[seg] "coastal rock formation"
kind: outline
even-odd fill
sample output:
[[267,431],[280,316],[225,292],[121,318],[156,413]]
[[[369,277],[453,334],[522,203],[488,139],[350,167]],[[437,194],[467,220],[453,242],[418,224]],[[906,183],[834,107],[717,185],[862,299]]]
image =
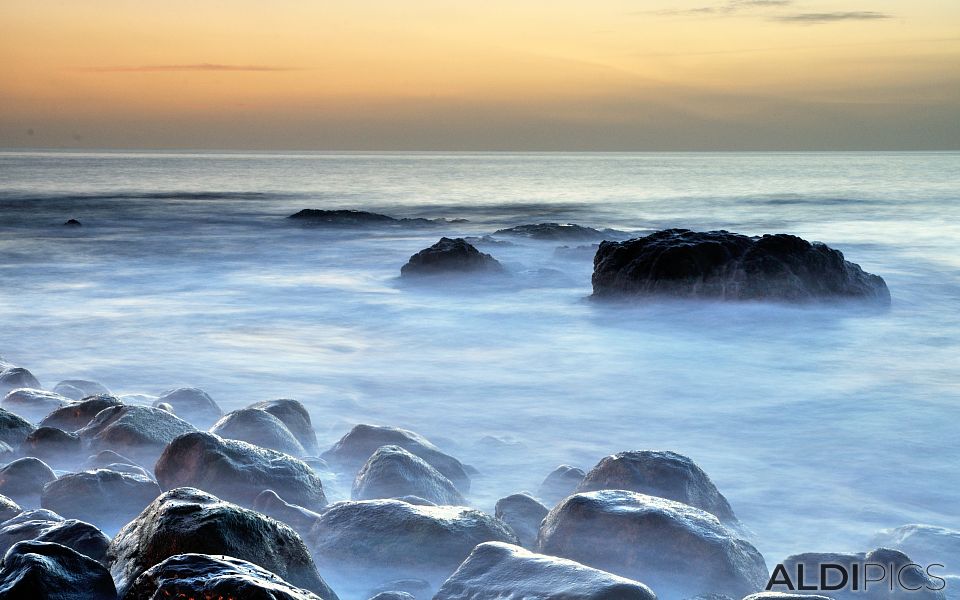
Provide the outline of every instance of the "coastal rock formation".
[[159,485],[151,479],[142,476],[102,469],[66,474],[45,486],[41,498],[41,506],[65,517],[83,520],[108,530],[116,530],[136,516],[162,492]]
[[565,559],[533,553],[517,546],[496,542],[489,542],[478,545],[456,571],[441,587],[433,600],[495,599],[500,600],[571,600],[656,600],[657,596],[646,585]]
[[19,448],[19,454],[23,456],[32,456],[40,459],[53,466],[64,468],[75,465],[82,459],[81,446],[81,439],[77,434],[64,431],[55,427],[41,426],[29,434]]
[[53,392],[74,400],[81,400],[91,396],[110,396],[111,392],[104,386],[97,382],[86,380],[72,379],[59,382],[53,389]]
[[223,411],[207,393],[198,388],[178,388],[164,393],[154,401],[153,406],[158,407],[162,404],[167,404],[173,407],[174,414],[193,425],[199,429],[207,429],[223,415]]
[[299,506],[284,501],[274,490],[264,490],[253,500],[252,509],[284,523],[292,528],[303,537],[307,535],[321,514]]
[[287,218],[309,225],[348,228],[373,227],[420,226],[427,226],[448,223],[444,220],[434,220],[422,218],[397,218],[382,214],[365,211],[345,209],[326,210],[322,209],[303,209]]
[[64,222],[64,226],[74,228],[78,228],[82,226],[82,224],[79,220],[72,218]]
[[679,502],[623,490],[604,490],[571,495],[554,507],[543,521],[538,542],[539,552],[569,559],[645,583],[663,597],[680,598],[715,592],[738,598],[764,589],[768,573],[762,556],[749,542],[738,538],[711,514]]
[[18,415],[0,407],[0,441],[14,448],[18,447],[35,428],[32,424]]
[[655,295],[732,300],[772,300],[793,302],[849,299],[888,304],[891,299],[883,278],[865,272],[857,265],[845,260],[842,253],[819,242],[811,243],[792,235],[780,234],[749,237],[725,231],[696,232],[684,229],[668,229],[644,237],[621,242],[602,242],[595,256],[592,281],[594,298],[641,297]]
[[308,465],[289,455],[236,440],[226,440],[212,433],[194,432],[176,438],[165,448],[154,469],[157,480],[164,489],[183,487],[197,487],[232,502],[251,507],[255,498],[264,490],[273,490],[289,502],[314,511],[327,505],[321,481]]
[[555,241],[580,241],[610,239],[621,238],[625,232],[610,230],[601,231],[596,229],[575,224],[542,223],[538,224],[526,224],[498,230],[492,235],[505,235],[523,237],[536,240]]
[[112,450],[129,457],[139,463],[152,464],[167,445],[176,437],[195,430],[192,425],[172,414],[157,408],[133,405],[120,405],[107,408],[98,413],[87,426],[77,431],[78,435],[89,444],[91,451]]
[[522,547],[530,549],[535,548],[541,523],[550,510],[527,493],[519,493],[508,496],[497,501],[495,508],[495,516],[509,525],[516,534]]
[[908,524],[896,528],[880,531],[875,537],[872,542],[874,546],[896,549],[905,553],[915,560],[923,564],[940,563],[947,565],[953,573],[960,569],[960,531],[930,525],[916,524]]
[[41,384],[28,369],[12,366],[3,362],[0,366],[0,394],[6,394],[11,390],[20,388],[37,389],[42,388]]
[[401,276],[405,277],[430,275],[476,273],[495,273],[503,271],[503,267],[498,261],[488,254],[481,252],[462,238],[451,239],[443,236],[437,243],[414,254],[401,269]]
[[16,460],[0,468],[0,493],[14,500],[22,505],[31,506],[36,506],[45,485],[50,482],[54,481],[57,477],[53,470],[43,461],[34,457],[25,457]]
[[275,574],[292,585],[309,590],[325,599],[337,597],[319,575],[309,552],[300,537],[289,527],[253,511],[242,508],[196,489],[179,488],[165,493],[151,503],[139,516],[124,527],[114,538],[109,549],[107,559],[121,595],[126,593],[140,575],[153,566],[174,555],[192,553],[231,557],[250,562]]
[[249,408],[264,410],[280,420],[297,439],[303,447],[307,455],[314,456],[320,453],[316,435],[309,413],[303,404],[296,400],[290,399],[275,399],[252,404]]
[[107,408],[123,404],[118,398],[105,393],[105,395],[98,395],[86,396],[74,403],[54,410],[41,420],[39,426],[55,427],[70,432],[76,431],[88,425],[91,420],[101,411]]
[[603,458],[586,476],[576,491],[585,492],[607,489],[632,491],[676,501],[701,509],[714,515],[722,522],[730,524],[738,522],[727,500],[717,489],[707,474],[688,457],[669,451],[644,451],[623,452]]
[[224,438],[244,441],[257,446],[274,450],[295,456],[302,456],[306,453],[303,447],[297,439],[281,420],[264,410],[252,408],[246,408],[227,413],[210,428],[210,432]]
[[73,404],[72,400],[55,393],[37,389],[25,388],[20,388],[10,391],[0,402],[1,407],[33,422],[38,422],[51,412],[65,406]]
[[0,573],[0,587],[6,600],[116,600],[117,592],[109,573],[103,565],[88,557],[60,544],[35,541],[24,541],[13,546],[5,555]]
[[551,505],[574,493],[585,477],[585,473],[582,469],[568,465],[560,465],[545,478],[538,489],[538,496],[546,502]]
[[406,496],[410,495],[425,499],[436,504],[449,505],[465,505],[466,501],[452,482],[422,459],[396,445],[379,447],[358,472],[352,487],[352,499],[357,500],[365,500]]

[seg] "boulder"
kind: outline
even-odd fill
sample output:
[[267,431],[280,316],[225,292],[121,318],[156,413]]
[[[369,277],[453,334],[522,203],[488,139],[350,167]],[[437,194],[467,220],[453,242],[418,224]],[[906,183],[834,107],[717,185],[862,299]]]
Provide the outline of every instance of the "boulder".
[[456,571],[439,589],[433,600],[572,600],[656,600],[657,596],[646,585],[569,560],[534,553],[517,546],[496,542],[489,542],[478,545]]
[[875,546],[895,549],[905,553],[915,560],[923,564],[939,563],[947,565],[949,571],[955,573],[960,571],[960,531],[930,525],[916,524],[909,524],[895,528],[880,531],[871,543]]
[[319,448],[315,431],[309,413],[303,404],[296,400],[290,399],[276,399],[253,404],[249,408],[264,410],[279,419],[296,438],[304,448],[306,454],[313,456],[319,454]]
[[35,506],[38,502],[45,485],[55,480],[57,476],[48,464],[39,459],[32,457],[25,457],[16,460],[0,468],[0,493],[20,503]]
[[889,290],[881,277],[864,272],[858,265],[845,260],[842,253],[819,242],[811,243],[796,236],[781,234],[750,237],[724,231],[696,232],[684,229],[667,229],[644,237],[621,242],[602,241],[594,257],[593,298],[632,298],[654,296],[667,296],[732,300],[771,300],[797,302],[848,299],[890,304]]
[[36,427],[32,424],[18,415],[0,408],[0,442],[6,443],[12,448],[17,448]]
[[115,531],[135,517],[162,492],[159,485],[147,477],[103,469],[67,474],[46,485],[41,496],[41,506],[65,517],[87,521],[109,531]]
[[415,596],[407,592],[399,591],[386,591],[377,594],[369,599],[372,600],[416,600]]
[[362,424],[356,426],[321,456],[332,466],[355,472],[364,464],[379,447],[386,445],[398,446],[422,459],[450,480],[463,494],[469,491],[470,481],[463,464],[458,460],[444,453],[425,438],[411,431],[397,428]]
[[352,495],[353,500],[365,500],[408,496],[412,495],[441,505],[465,505],[466,501],[453,483],[425,461],[398,446],[391,445],[378,448],[359,471],[353,484]]
[[763,557],[750,543],[739,538],[709,513],[679,502],[623,490],[603,490],[576,494],[566,498],[550,511],[542,524],[538,541],[538,550],[543,553],[566,558],[645,583],[662,597],[679,598],[714,592],[738,598],[764,589],[768,576]]
[[0,553],[4,553],[15,544],[22,541],[31,540],[61,544],[99,562],[104,560],[110,540],[101,530],[89,523],[73,519],[65,520],[58,515],[45,511],[28,511],[22,519],[14,519],[0,524]]
[[156,399],[152,406],[157,407],[161,404],[168,404],[173,407],[174,413],[182,419],[190,423],[199,429],[207,429],[223,415],[223,411],[207,393],[198,388],[179,388],[166,392]]
[[54,427],[41,426],[29,434],[19,448],[19,454],[23,456],[30,456],[38,458],[58,468],[65,468],[77,464],[82,457],[81,448],[82,443],[79,436]]
[[15,517],[23,512],[23,509],[13,500],[3,495],[0,495],[0,523],[1,523]]
[[372,227],[421,226],[432,225],[446,222],[442,220],[437,221],[421,218],[397,218],[382,214],[365,211],[342,209],[327,210],[321,209],[304,209],[288,217],[288,218],[308,225],[349,228]]
[[433,597],[432,588],[429,582],[423,579],[411,578],[389,581],[377,586],[367,594],[371,597],[371,600],[381,594],[407,594],[418,600],[429,600]]
[[75,228],[78,228],[82,226],[82,224],[79,220],[72,218],[68,220],[64,223],[65,228],[66,227]]
[[104,386],[98,382],[76,379],[62,381],[55,386],[53,390],[54,392],[73,400],[82,400],[92,396],[111,396],[111,392]]
[[495,508],[495,516],[510,526],[516,534],[522,547],[530,549],[535,548],[541,523],[550,510],[527,493],[519,493],[508,496],[497,501]]
[[177,437],[196,430],[192,425],[172,414],[157,408],[133,405],[120,405],[107,408],[98,413],[87,426],[77,431],[78,435],[89,444],[92,451],[111,450],[129,457],[139,463],[152,464],[167,445]]
[[4,464],[14,459],[16,455],[16,451],[10,445],[5,442],[0,441],[0,464]]
[[488,254],[481,252],[462,238],[451,239],[444,236],[435,244],[414,254],[401,269],[401,277],[410,277],[430,275],[476,273],[480,272],[493,273],[503,272],[503,267],[498,261]]
[[18,388],[9,392],[0,402],[0,406],[5,409],[33,422],[38,422],[51,412],[60,408],[71,405],[73,401],[58,394],[38,389],[26,388]]
[[713,514],[722,522],[735,525],[737,520],[727,500],[717,489],[707,474],[688,457],[669,451],[654,451],[644,450],[618,453],[604,458],[586,474],[577,491],[586,492],[607,489],[627,490],[684,503]]
[[92,395],[66,406],[54,410],[40,421],[40,426],[56,427],[65,431],[73,432],[87,426],[98,413],[107,408],[121,405],[123,403],[117,398],[110,395]]
[[94,560],[60,544],[35,541],[24,541],[13,546],[5,555],[0,573],[0,587],[4,600],[116,600],[117,592],[109,573],[104,566]]
[[259,512],[284,523],[292,528],[303,537],[306,537],[319,517],[319,513],[307,509],[303,507],[288,503],[272,490],[264,490],[254,500],[252,508]]
[[616,238],[621,238],[624,234],[618,231],[610,230],[601,231],[596,229],[575,224],[542,223],[538,224],[526,224],[498,230],[493,235],[504,235],[522,237],[538,240],[553,241],[577,241],[598,240]]
[[320,576],[308,550],[301,539],[292,529],[270,518],[227,502],[199,490],[188,488],[179,488],[164,493],[148,506],[139,516],[124,527],[111,542],[107,559],[122,596],[146,570],[172,556],[188,553],[228,556],[253,563],[295,586],[306,589],[325,599],[336,597]]
[[40,383],[28,369],[6,365],[0,369],[0,394],[5,394],[12,390],[20,388],[39,389],[42,387]]
[[224,438],[244,441],[263,448],[267,448],[295,456],[303,456],[305,452],[304,448],[281,420],[264,410],[252,408],[246,408],[230,412],[225,415],[210,428],[210,432]]
[[289,502],[314,511],[327,505],[321,481],[309,466],[292,456],[236,440],[226,440],[212,433],[196,432],[178,437],[169,444],[157,462],[154,470],[157,480],[164,489],[180,487],[197,487],[230,501],[251,507],[254,500],[263,490],[272,489]]
[[584,470],[568,465],[560,465],[545,478],[538,490],[538,496],[548,504],[552,505],[575,492],[585,476]]

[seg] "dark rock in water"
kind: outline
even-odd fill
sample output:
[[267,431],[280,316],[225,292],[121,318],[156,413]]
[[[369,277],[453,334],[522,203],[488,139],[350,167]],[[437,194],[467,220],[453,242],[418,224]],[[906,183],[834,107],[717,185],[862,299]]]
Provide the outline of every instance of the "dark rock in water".
[[42,387],[39,381],[33,375],[30,371],[24,368],[9,366],[4,366],[0,372],[0,393],[5,394],[11,390],[20,388],[39,389]]
[[413,255],[401,269],[401,276],[407,277],[429,275],[475,273],[480,272],[495,273],[504,271],[502,265],[489,254],[483,253],[461,238],[454,239],[443,237],[435,244]]
[[41,427],[45,426],[54,427],[71,432],[76,431],[88,425],[91,420],[101,411],[112,406],[118,406],[123,403],[116,397],[109,395],[94,395],[85,397],[69,405],[53,410],[39,423]]
[[665,598],[679,598],[715,592],[738,598],[764,589],[768,575],[763,557],[749,542],[738,538],[711,514],[679,502],[622,490],[605,490],[571,495],[552,509],[543,522],[538,541],[538,552],[566,558],[645,583]]
[[14,501],[6,496],[0,494],[0,523],[1,523],[15,517],[23,512],[22,508]]
[[303,404],[296,400],[290,399],[276,399],[253,404],[249,408],[264,410],[280,420],[302,445],[307,455],[318,455],[319,449],[316,435],[309,413]]
[[115,530],[135,517],[162,492],[157,483],[146,477],[102,469],[64,475],[45,487],[41,499],[41,506],[65,517],[83,520],[109,530]]
[[403,593],[408,594],[418,600],[429,600],[433,597],[431,584],[423,579],[410,578],[408,579],[400,579],[387,582],[378,586],[369,592],[370,597],[376,597],[380,594],[397,593]]
[[287,501],[311,510],[318,510],[327,504],[321,481],[308,465],[289,455],[236,440],[226,440],[208,432],[193,432],[179,437],[169,444],[156,464],[154,471],[158,481],[164,489],[188,486],[202,489],[229,501],[252,507],[255,498],[264,490],[273,490]]
[[566,245],[555,248],[554,253],[555,257],[571,260],[578,260],[593,259],[600,244],[585,244],[587,245],[568,246]]
[[252,508],[257,511],[288,525],[302,536],[306,536],[320,516],[320,514],[300,506],[289,503],[284,500],[273,490],[264,490],[253,501]]
[[398,446],[391,445],[379,447],[358,472],[352,488],[352,499],[357,500],[365,500],[413,495],[441,505],[465,505],[466,501],[452,482],[422,459]]
[[56,393],[74,400],[81,400],[93,396],[110,396],[111,392],[104,386],[98,382],[75,379],[62,381],[55,386],[53,390]]
[[35,428],[33,424],[16,414],[0,408],[0,442],[5,443],[14,448],[18,447]]
[[397,428],[362,424],[356,426],[321,456],[333,466],[352,471],[358,470],[379,447],[386,445],[396,445],[424,460],[451,481],[463,494],[469,491],[470,481],[463,464],[458,460],[444,453],[424,437],[411,431]]
[[551,505],[574,493],[586,475],[582,469],[568,465],[560,465],[545,478],[538,490],[538,496],[546,502]]
[[24,514],[22,518],[0,523],[0,553],[4,553],[15,544],[21,541],[32,540],[61,544],[99,562],[103,562],[110,540],[104,533],[92,524],[73,519],[65,520],[51,511],[39,510]]
[[644,584],[561,558],[536,554],[517,546],[495,542],[488,542],[477,546],[451,577],[443,584],[433,600],[525,600],[535,598],[539,600],[656,600],[657,596]]
[[124,596],[124,600],[156,600],[168,598],[198,599],[275,600],[337,600],[336,596],[319,596],[310,591],[296,587],[282,580],[275,574],[252,563],[227,556],[213,556],[206,554],[179,554],[170,557],[141,574]]
[[495,516],[510,526],[516,534],[522,546],[529,549],[535,548],[541,523],[550,510],[527,493],[519,493],[508,496],[497,501],[495,508]]
[[333,210],[311,209],[303,209],[287,218],[311,225],[347,228],[397,226],[422,226],[446,223],[446,220],[433,220],[421,218],[396,218],[386,215],[365,211],[341,209]]
[[143,464],[152,464],[167,445],[177,437],[196,430],[192,425],[172,414],[157,408],[132,405],[120,405],[105,409],[97,414],[87,426],[77,431],[81,438],[89,444],[92,451],[113,450]]
[[403,577],[446,578],[477,544],[487,541],[517,542],[515,535],[502,522],[479,511],[464,507],[442,506],[434,507],[418,506],[395,500],[342,501],[331,505],[314,525],[308,540],[319,563],[338,577],[355,578],[366,581],[375,576],[385,579]]
[[793,235],[779,234],[753,238],[724,231],[698,232],[682,229],[671,229],[657,232],[646,237],[620,242],[602,242],[594,259],[593,294],[594,298],[640,297],[656,295],[733,300],[772,300],[793,302],[850,299],[889,304],[889,292],[883,278],[865,272],[857,265],[845,260],[842,253],[818,242],[811,243]]
[[54,410],[73,404],[72,400],[55,393],[37,389],[23,388],[11,390],[0,402],[1,407],[33,422],[38,422]]
[[151,567],[174,555],[188,553],[228,556],[250,562],[271,572],[295,586],[307,589],[326,599],[336,597],[320,576],[308,550],[301,539],[291,528],[256,512],[239,507],[196,489],[180,488],[164,493],[115,536],[108,552],[108,561],[119,591],[123,595],[137,578]]
[[0,587],[4,600],[116,600],[117,592],[109,573],[104,566],[94,560],[60,544],[34,541],[24,541],[13,546],[3,558],[3,565],[0,569]]
[[924,564],[940,563],[947,565],[950,571],[956,572],[960,567],[960,531],[930,525],[918,524],[908,524],[896,528],[879,531],[871,543],[876,546],[895,549],[905,553],[918,562]]
[[64,226],[69,227],[81,227],[82,225],[80,221],[76,219],[71,218],[64,223]]
[[707,474],[688,457],[669,451],[643,451],[623,452],[603,458],[585,477],[576,491],[585,492],[608,489],[633,491],[652,496],[656,496],[684,503],[713,514],[722,522],[730,524],[738,522],[727,500],[717,489]]
[[16,460],[0,468],[0,493],[20,503],[35,507],[46,484],[55,480],[56,475],[49,465],[39,459],[32,457],[25,457]]
[[599,240],[624,237],[624,232],[612,230],[600,230],[575,224],[542,223],[538,224],[528,224],[516,226],[496,231],[493,235],[506,235],[524,237],[537,240],[556,241],[587,240]]
[[14,545],[19,542],[34,539],[43,534],[55,525],[65,522],[63,518],[55,513],[45,510],[32,510],[23,512],[19,515],[0,524],[0,554],[4,554]]
[[400,591],[385,591],[371,597],[370,600],[416,600],[415,596],[409,593]]
[[43,460],[49,464],[60,467],[76,465],[82,458],[80,437],[73,433],[69,433],[55,427],[41,426],[30,434],[20,446],[19,453],[23,456],[32,456]]
[[263,448],[267,448],[295,456],[302,456],[306,453],[304,448],[282,421],[270,413],[260,409],[246,408],[230,412],[225,415],[210,428],[210,432],[224,438],[244,441]]
[[180,388],[164,392],[152,405],[157,408],[160,404],[168,404],[173,407],[175,415],[190,423],[199,429],[207,429],[223,415],[223,411],[207,393],[198,388]]

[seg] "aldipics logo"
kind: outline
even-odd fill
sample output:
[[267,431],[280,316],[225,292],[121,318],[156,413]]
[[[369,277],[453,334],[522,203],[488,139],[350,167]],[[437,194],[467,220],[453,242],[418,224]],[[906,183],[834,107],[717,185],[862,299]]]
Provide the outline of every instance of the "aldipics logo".
[[893,593],[908,592],[941,591],[946,587],[946,580],[938,575],[946,566],[936,563],[921,565],[913,562],[901,552],[881,548],[864,555],[840,555],[810,554],[791,557],[786,564],[777,564],[766,586],[766,591],[833,592],[839,591],[868,593],[872,591]]

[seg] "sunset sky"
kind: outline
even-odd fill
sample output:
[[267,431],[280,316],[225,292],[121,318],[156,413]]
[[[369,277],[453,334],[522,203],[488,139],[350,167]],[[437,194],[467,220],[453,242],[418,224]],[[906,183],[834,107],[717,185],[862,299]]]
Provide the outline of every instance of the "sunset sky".
[[3,0],[0,4],[0,147],[175,148],[329,150],[541,150],[960,149],[960,3],[956,0],[536,0],[446,0],[325,2],[310,0]]

